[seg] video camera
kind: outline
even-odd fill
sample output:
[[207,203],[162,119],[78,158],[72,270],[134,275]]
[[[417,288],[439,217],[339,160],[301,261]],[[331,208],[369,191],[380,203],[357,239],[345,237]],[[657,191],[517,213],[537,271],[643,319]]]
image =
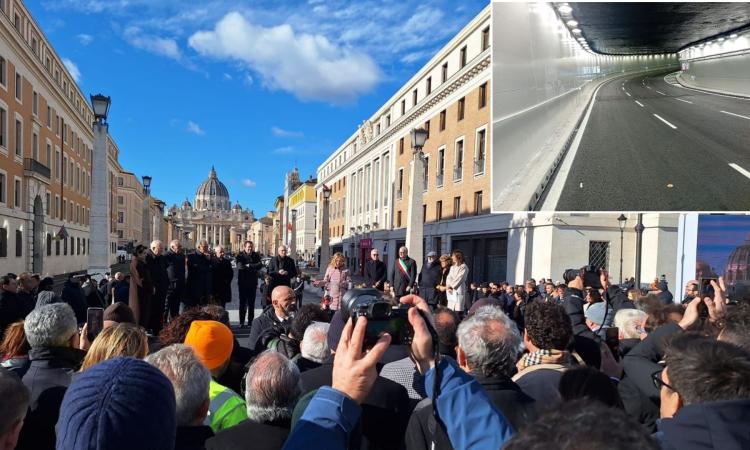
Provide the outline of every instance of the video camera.
[[578,269],[567,269],[564,273],[564,279],[566,283],[572,281],[576,276],[580,276],[583,281],[583,285],[587,288],[600,289],[602,288],[600,277],[603,274],[604,270],[593,265],[588,265]]
[[355,326],[358,317],[367,317],[367,323],[364,344],[365,348],[372,347],[385,332],[391,336],[391,344],[397,345],[404,344],[410,344],[413,337],[414,331],[408,320],[408,307],[393,306],[388,300],[384,299],[381,292],[372,288],[366,289],[352,289],[347,291],[342,300],[340,307],[343,321],[351,317]]

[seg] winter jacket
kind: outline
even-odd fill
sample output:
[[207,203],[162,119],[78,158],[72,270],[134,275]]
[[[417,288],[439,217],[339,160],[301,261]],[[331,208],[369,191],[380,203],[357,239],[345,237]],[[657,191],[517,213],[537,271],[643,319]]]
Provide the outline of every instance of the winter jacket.
[[205,450],[205,444],[208,439],[214,436],[213,430],[208,426],[177,426],[174,450]]
[[55,429],[59,414],[59,410],[65,393],[71,382],[72,377],[82,363],[85,352],[72,348],[54,347],[52,348],[34,348],[28,353],[32,363],[22,380],[30,392],[30,406],[21,433],[17,449],[22,450],[27,449],[39,450],[54,449],[56,440]]
[[77,322],[80,325],[86,322],[87,318],[87,311],[88,303],[84,292],[79,283],[69,279],[64,284],[61,296],[64,302],[71,306],[75,314]]
[[25,308],[18,296],[15,292],[0,290],[0,340],[3,336],[6,328],[13,323],[24,319],[26,315]]
[[669,304],[673,303],[673,294],[668,290],[664,291],[662,291],[657,294],[658,299],[664,304]]
[[[291,278],[296,277],[298,273],[295,261],[290,256],[280,257],[278,255],[270,260],[268,268],[268,274],[271,279],[269,287],[271,293],[276,286],[291,286]],[[283,275],[278,272],[283,269],[287,273]]]
[[673,418],[658,421],[658,431],[655,435],[663,450],[737,450],[750,448],[750,434],[747,427],[750,422],[750,399],[708,402],[685,406],[679,409]]
[[151,276],[152,281],[156,290],[159,292],[166,292],[169,287],[169,278],[167,268],[168,263],[165,256],[154,254],[150,249],[146,256],[146,263]]
[[274,327],[281,327],[288,328],[291,322],[290,320],[280,321],[275,312],[274,307],[269,307],[253,320],[251,327],[248,343],[250,349],[259,353],[266,350],[265,343],[260,343],[260,337],[268,330]]
[[209,255],[205,255],[197,252],[187,255],[187,264],[188,270],[187,274],[186,297],[186,305],[191,306],[195,306],[205,304],[212,292],[211,260]]
[[340,302],[347,290],[350,279],[350,275],[348,269],[340,269],[329,266],[326,270],[324,277],[324,280],[326,284],[326,288],[331,296],[331,303],[330,308],[334,310],[339,309]]
[[585,297],[582,291],[578,289],[568,287],[565,290],[563,301],[563,305],[571,320],[574,335],[582,335],[596,340],[596,337],[586,324],[584,312]]
[[461,264],[460,266],[452,265],[446,278],[446,285],[448,288],[452,288],[455,295],[455,302],[451,304],[451,294],[447,293],[448,303],[448,307],[457,311],[467,310],[471,306],[467,304],[468,286],[467,288],[468,267],[466,264]]
[[434,262],[423,265],[422,269],[418,276],[419,294],[423,298],[431,305],[436,305],[437,303],[436,287],[440,283],[441,273],[442,269],[438,261],[432,261]]
[[218,433],[212,438],[206,441],[206,449],[211,450],[244,450],[251,448],[254,450],[276,450],[282,447],[288,436],[290,431],[290,420],[286,419],[268,423],[263,423],[247,420],[237,425]]
[[383,261],[370,259],[366,261],[364,270],[365,282],[368,288],[374,287],[382,291],[387,277],[387,267]]
[[[391,284],[394,290],[396,297],[400,297],[408,294],[410,289],[413,289],[417,280],[417,269],[415,260],[407,256],[405,259],[398,258],[394,261],[394,265],[391,274]],[[399,266],[401,261],[403,262],[406,268],[406,274],[403,273]]]
[[227,303],[231,303],[232,299],[232,295],[231,282],[234,276],[234,272],[230,260],[225,258],[214,258],[212,265],[212,282],[214,299],[223,306]]
[[204,420],[203,425],[210,426],[215,433],[237,425],[247,419],[247,413],[244,399],[231,389],[222,385],[212,379],[209,384],[209,399],[210,401],[208,413]]
[[[508,377],[489,377],[477,376],[477,380],[497,408],[508,420],[516,431],[520,431],[527,425],[533,422],[537,415],[535,401],[523,392],[519,386]],[[419,403],[411,417],[405,438],[407,450],[453,449],[449,439],[442,427],[437,425],[434,418],[431,398],[427,398]],[[434,441],[435,446],[431,447]]]
[[258,272],[263,266],[260,255],[256,252],[247,253],[242,250],[235,259],[238,271],[238,284],[250,286],[254,284],[257,286],[258,280]]
[[186,258],[183,252],[175,252],[170,250],[165,254],[164,258],[166,265],[167,277],[168,277],[171,289],[178,289],[185,284],[186,278]]

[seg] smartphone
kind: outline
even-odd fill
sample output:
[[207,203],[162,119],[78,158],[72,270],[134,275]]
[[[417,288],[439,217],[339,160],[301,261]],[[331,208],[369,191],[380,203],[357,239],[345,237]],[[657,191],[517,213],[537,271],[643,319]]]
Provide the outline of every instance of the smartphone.
[[104,317],[103,319],[104,310],[103,308],[93,307],[87,309],[87,335],[89,342],[93,342],[93,341],[103,329],[103,325]]
[[706,297],[713,299],[715,294],[713,286],[711,285],[711,281],[718,282],[718,278],[700,278],[700,298],[702,299]]

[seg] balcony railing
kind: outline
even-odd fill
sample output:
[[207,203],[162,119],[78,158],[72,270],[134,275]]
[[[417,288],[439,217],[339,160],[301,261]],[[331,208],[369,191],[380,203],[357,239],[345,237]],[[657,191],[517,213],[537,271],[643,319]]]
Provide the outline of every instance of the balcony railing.
[[460,181],[462,178],[463,168],[460,164],[459,166],[454,167],[453,176],[453,181]]
[[51,173],[50,168],[32,158],[24,158],[24,170],[28,172],[32,172],[32,175],[36,174],[46,179],[49,179]]
[[476,175],[484,173],[485,158],[481,158],[479,159],[474,160],[474,175]]
[[442,173],[441,173],[436,176],[436,186],[438,187],[442,187],[443,185],[444,178],[444,174]]

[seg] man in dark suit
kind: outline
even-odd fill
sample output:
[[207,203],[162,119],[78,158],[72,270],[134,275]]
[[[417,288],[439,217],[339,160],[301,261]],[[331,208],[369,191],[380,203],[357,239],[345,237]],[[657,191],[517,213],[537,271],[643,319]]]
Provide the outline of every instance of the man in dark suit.
[[245,241],[243,251],[240,252],[236,258],[236,263],[238,270],[238,285],[240,309],[239,314],[240,327],[244,327],[246,315],[248,323],[252,323],[254,316],[255,299],[258,283],[258,272],[263,266],[260,256],[254,249],[254,245],[252,241]]
[[416,261],[408,256],[408,249],[403,245],[399,250],[399,257],[394,261],[394,265],[391,276],[391,283],[393,287],[396,300],[405,295],[412,293],[417,280],[417,274]]
[[168,289],[169,289],[169,279],[167,269],[167,262],[163,254],[163,243],[159,240],[154,240],[151,244],[146,256],[146,264],[154,286],[154,292],[151,303],[152,306],[148,328],[154,331],[154,335],[158,334],[162,327]]
[[268,270],[268,275],[270,276],[271,280],[269,288],[272,293],[276,286],[291,286],[291,278],[296,277],[298,273],[295,261],[291,257],[287,256],[287,248],[284,244],[278,247],[278,255],[270,260]]
[[427,255],[427,262],[423,266],[418,278],[419,291],[419,295],[426,300],[434,308],[437,304],[436,287],[440,281],[441,273],[441,267],[439,262],[437,259],[437,253],[431,250]]
[[234,273],[230,260],[225,257],[223,246],[219,245],[215,247],[215,255],[212,262],[212,274],[213,296],[215,303],[225,307],[227,303],[231,303],[232,297],[231,283]]
[[383,291],[385,281],[387,280],[387,267],[383,262],[379,260],[379,251],[376,249],[372,249],[370,255],[371,259],[366,262],[365,267],[365,283],[368,288],[374,288]]
[[187,282],[187,287],[188,293],[185,303],[187,307],[206,305],[212,292],[211,261],[211,256],[208,250],[208,244],[206,240],[202,240],[198,243],[196,252],[188,255],[187,260],[188,271]]
[[170,242],[170,250],[166,253],[165,257],[169,282],[169,288],[167,294],[167,303],[168,319],[174,319],[180,312],[180,306],[183,301],[185,290],[186,258],[181,245],[180,241],[175,239]]

